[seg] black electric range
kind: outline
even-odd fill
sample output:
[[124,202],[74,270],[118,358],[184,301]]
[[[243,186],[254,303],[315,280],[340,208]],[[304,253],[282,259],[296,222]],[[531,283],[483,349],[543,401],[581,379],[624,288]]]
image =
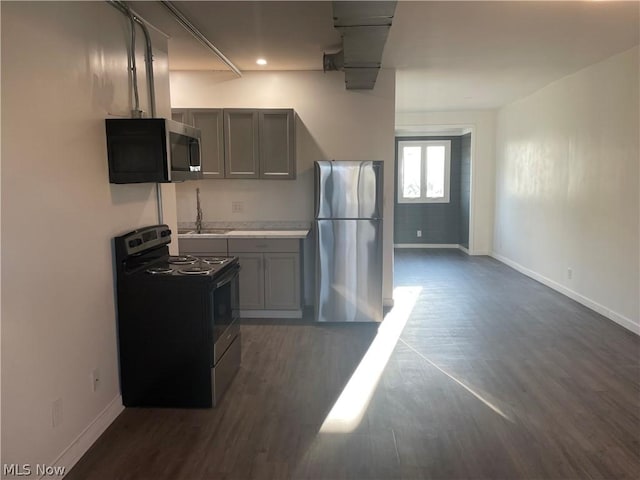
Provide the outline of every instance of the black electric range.
[[118,327],[121,388],[124,406],[175,407],[214,407],[230,383],[240,364],[241,344],[239,323],[238,260],[234,257],[198,257],[169,255],[168,245],[171,241],[171,230],[165,225],[156,225],[139,229],[114,238],[116,269]]

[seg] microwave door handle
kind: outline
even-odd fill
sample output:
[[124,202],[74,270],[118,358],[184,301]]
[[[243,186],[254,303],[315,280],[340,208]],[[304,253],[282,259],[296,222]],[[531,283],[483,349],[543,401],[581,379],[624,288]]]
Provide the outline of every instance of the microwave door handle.
[[[201,167],[201,162],[200,158],[201,154],[201,143],[199,138],[192,138],[189,143],[189,161],[190,167]],[[194,157],[198,159],[195,163],[194,161]],[[197,169],[200,170],[200,168]]]

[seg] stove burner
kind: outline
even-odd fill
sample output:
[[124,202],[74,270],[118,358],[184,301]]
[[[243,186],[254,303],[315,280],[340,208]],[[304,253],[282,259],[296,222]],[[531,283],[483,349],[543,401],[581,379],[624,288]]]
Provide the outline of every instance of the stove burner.
[[172,269],[169,267],[158,266],[160,267],[153,267],[148,269],[146,273],[155,274],[168,274],[172,272]]
[[201,259],[204,263],[212,265],[221,265],[227,262],[228,260],[227,258],[223,257],[205,257]]
[[171,264],[182,265],[194,264],[197,260],[196,258],[190,255],[185,255],[187,256],[170,256],[167,261]]
[[178,270],[178,273],[185,275],[207,275],[213,272],[213,269],[197,266],[187,268]]

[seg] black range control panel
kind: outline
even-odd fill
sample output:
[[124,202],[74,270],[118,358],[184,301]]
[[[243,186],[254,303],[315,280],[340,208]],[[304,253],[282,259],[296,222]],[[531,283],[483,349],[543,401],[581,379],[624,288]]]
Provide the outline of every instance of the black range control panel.
[[171,242],[171,231],[167,225],[156,225],[152,226],[146,227],[133,231],[121,237],[123,243],[126,250],[126,255],[133,255],[161,245],[167,244]]

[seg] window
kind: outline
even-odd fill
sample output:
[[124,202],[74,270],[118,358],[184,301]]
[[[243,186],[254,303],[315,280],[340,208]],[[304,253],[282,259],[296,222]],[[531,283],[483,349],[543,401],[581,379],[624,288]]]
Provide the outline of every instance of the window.
[[439,141],[398,141],[398,203],[449,203],[450,169],[450,148],[451,142],[447,140]]

